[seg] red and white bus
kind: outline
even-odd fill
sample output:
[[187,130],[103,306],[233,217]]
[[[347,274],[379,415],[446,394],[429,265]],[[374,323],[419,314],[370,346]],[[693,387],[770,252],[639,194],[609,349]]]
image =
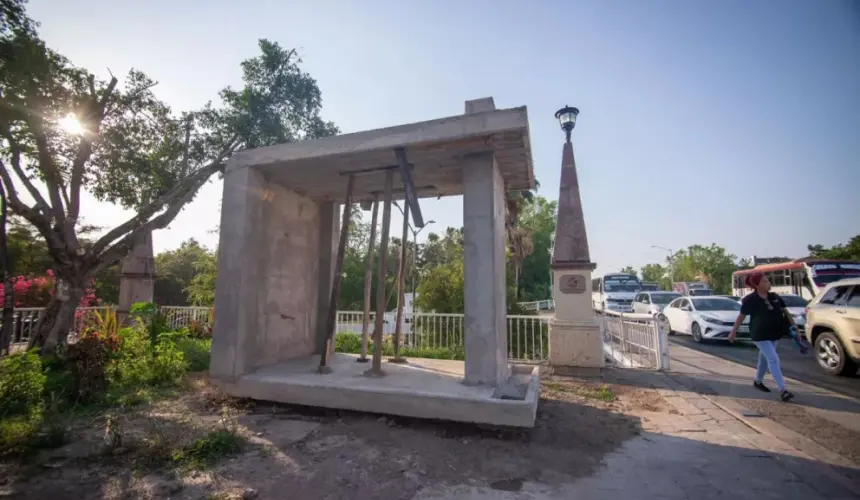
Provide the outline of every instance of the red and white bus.
[[827,284],[846,278],[860,277],[860,262],[825,260],[807,258],[787,262],[761,265],[751,269],[733,272],[733,295],[744,296],[752,291],[744,285],[744,280],[747,275],[754,273],[763,273],[769,280],[775,293],[782,294],[794,294],[810,300]]

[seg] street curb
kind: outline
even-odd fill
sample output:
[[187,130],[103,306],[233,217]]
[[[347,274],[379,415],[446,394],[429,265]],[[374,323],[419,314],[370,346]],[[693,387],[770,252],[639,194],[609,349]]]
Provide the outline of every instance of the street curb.
[[[860,482],[854,480],[837,471],[833,466],[854,469],[859,467],[846,458],[823,447],[814,441],[788,428],[765,416],[759,417],[747,417],[742,413],[751,409],[739,403],[732,397],[713,394],[705,394],[698,389],[675,378],[672,373],[667,372],[666,376],[675,382],[713,404],[750,428],[761,434],[769,436],[793,448],[810,459],[821,463],[823,472],[851,491],[860,491]],[[709,384],[711,390],[716,392]]]

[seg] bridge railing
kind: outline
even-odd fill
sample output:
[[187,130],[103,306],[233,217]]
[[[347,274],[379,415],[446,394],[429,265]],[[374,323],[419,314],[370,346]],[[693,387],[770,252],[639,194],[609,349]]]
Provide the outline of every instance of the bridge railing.
[[518,304],[523,310],[530,311],[550,310],[554,309],[554,299],[547,299],[545,300],[526,302],[518,302]]
[[604,353],[607,360],[613,365],[630,368],[641,368],[661,370],[669,370],[668,332],[663,331],[659,322],[649,314],[622,313],[606,310],[600,317],[601,330],[603,334]]

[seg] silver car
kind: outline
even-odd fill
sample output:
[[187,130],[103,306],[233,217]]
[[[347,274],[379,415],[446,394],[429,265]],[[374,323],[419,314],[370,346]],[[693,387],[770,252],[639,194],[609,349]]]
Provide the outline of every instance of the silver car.
[[639,314],[648,314],[656,318],[660,314],[665,306],[675,299],[681,297],[681,294],[669,291],[642,291],[634,298],[633,305],[633,312]]

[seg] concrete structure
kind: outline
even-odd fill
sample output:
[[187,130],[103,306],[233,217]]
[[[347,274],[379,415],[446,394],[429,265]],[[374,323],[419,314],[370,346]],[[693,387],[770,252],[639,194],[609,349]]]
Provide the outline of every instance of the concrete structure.
[[[538,385],[508,365],[506,336],[504,208],[504,191],[531,189],[534,184],[526,107],[496,110],[492,98],[466,102],[466,114],[431,121],[245,151],[229,159],[225,174],[215,307],[218,312],[213,341],[211,374],[229,393],[283,402],[510,425],[532,425],[534,417],[514,423],[501,416],[508,399],[537,402]],[[437,395],[451,394],[448,407],[423,403],[424,375],[412,373],[406,385],[390,382],[406,368],[385,364],[389,376],[344,384],[342,359],[336,356],[332,374],[324,375],[307,371],[321,353],[338,237],[337,205],[345,196],[348,178],[353,177],[352,203],[365,203],[378,199],[386,176],[400,166],[404,149],[412,177],[394,175],[393,198],[402,199],[407,189],[416,192],[416,198],[464,195],[465,283],[465,361],[462,381],[433,382]],[[412,401],[409,412],[378,395],[383,393]],[[456,410],[457,403],[469,406],[488,406],[484,412]],[[528,369],[527,377],[537,377],[537,372]],[[356,391],[372,399],[365,401]]]
[[124,322],[132,305],[138,302],[152,302],[154,297],[154,286],[156,275],[153,247],[152,234],[148,232],[143,238],[122,261],[121,269],[120,293],[117,313],[120,323]]
[[591,275],[597,264],[591,262],[572,144],[568,139],[563,146],[559,200],[556,229],[551,266],[553,274],[553,297],[555,308],[555,317],[550,321],[549,340],[549,363],[555,367],[578,367],[599,368],[604,365],[603,343],[599,327],[594,315],[591,296]]

